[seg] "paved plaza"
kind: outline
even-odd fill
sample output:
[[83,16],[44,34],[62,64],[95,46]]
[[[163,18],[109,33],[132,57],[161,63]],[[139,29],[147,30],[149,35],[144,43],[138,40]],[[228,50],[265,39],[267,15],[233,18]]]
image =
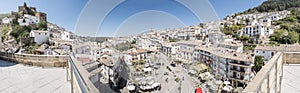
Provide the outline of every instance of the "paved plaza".
[[291,65],[284,65],[283,72],[282,87],[281,85],[282,91],[282,93],[299,93],[300,91],[299,85],[300,83],[300,65],[296,64],[298,65],[289,64]]
[[32,66],[25,66],[21,64],[16,64],[0,60],[0,93],[70,93],[71,91],[71,84],[67,81],[66,74],[66,69],[60,68],[44,68]]

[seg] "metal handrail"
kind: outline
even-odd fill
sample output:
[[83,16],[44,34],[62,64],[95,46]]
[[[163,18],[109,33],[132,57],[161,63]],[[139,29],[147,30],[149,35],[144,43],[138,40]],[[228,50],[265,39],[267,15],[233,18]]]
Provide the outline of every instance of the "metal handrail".
[[81,75],[78,71],[78,70],[75,65],[71,57],[69,55],[68,63],[69,61],[72,70],[71,74],[73,71],[76,78],[77,83],[78,82],[80,89],[82,93],[88,93],[86,84],[85,83]]
[[[80,87],[80,89],[81,93],[99,93],[98,89],[94,86],[92,82],[89,80],[88,73],[84,68],[79,66],[80,65],[76,63],[79,63],[73,60],[75,56],[74,54],[69,54],[68,59],[68,63],[70,64],[72,73],[74,72],[74,75],[79,87]],[[71,77],[73,77],[72,75]],[[74,91],[73,89],[72,91]],[[72,86],[73,88],[73,85]]]

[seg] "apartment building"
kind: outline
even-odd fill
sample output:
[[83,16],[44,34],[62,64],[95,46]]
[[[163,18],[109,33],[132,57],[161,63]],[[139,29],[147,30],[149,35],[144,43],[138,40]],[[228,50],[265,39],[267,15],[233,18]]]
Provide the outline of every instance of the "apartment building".
[[230,79],[233,85],[238,86],[242,86],[246,84],[247,84],[247,82],[251,80],[252,76],[253,78],[254,76],[252,72],[251,69],[254,63],[253,62],[253,56],[251,56],[251,54],[235,52],[236,51],[231,49],[225,48],[220,48],[222,47],[217,48],[213,48],[209,46],[197,46],[195,52],[195,60],[205,63],[211,67],[214,74],[219,75],[226,78]]

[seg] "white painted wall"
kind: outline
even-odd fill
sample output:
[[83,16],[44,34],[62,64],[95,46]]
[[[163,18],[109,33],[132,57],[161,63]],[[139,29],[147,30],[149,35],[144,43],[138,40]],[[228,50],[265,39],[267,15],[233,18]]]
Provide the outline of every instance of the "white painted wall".
[[40,21],[38,17],[37,19],[37,17],[26,14],[25,14],[23,18],[18,19],[18,21],[19,25],[24,26],[26,25],[27,26],[31,24],[36,24]]
[[61,39],[67,41],[73,41],[71,38],[71,34],[72,36],[71,32],[63,31],[61,31]]
[[12,20],[13,19],[9,18],[6,17],[2,19],[2,23],[5,24],[9,24]]
[[[272,51],[262,50],[255,50],[254,53],[255,56],[259,55],[257,56],[263,56],[265,63],[266,65],[266,61],[267,62],[273,57],[274,54],[275,56],[276,51]],[[272,54],[273,52],[273,55]]]
[[34,30],[30,32],[30,37],[34,37],[34,42],[38,43],[36,44],[41,44],[48,41],[49,39],[49,32],[48,31],[44,31]]

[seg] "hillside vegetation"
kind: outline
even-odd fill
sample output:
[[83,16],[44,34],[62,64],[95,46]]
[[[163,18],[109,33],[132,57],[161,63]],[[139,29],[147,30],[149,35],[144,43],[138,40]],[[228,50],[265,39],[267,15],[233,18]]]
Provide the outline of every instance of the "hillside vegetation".
[[[288,43],[289,44],[293,44],[298,42],[299,41],[300,27],[300,8],[296,8],[298,9],[293,9],[290,16],[283,19],[279,20],[275,22],[274,21],[274,25],[279,25],[280,27],[280,29],[277,29],[274,34],[270,36],[271,41],[275,41],[282,44]],[[284,33],[288,33],[286,37],[284,34]]]
[[267,12],[271,12],[287,10],[291,11],[291,15],[290,16],[280,20],[276,21],[272,23],[274,26],[278,26],[281,28],[275,30],[274,34],[270,36],[271,43],[286,44],[286,43],[291,44],[293,44],[299,42],[300,26],[300,0],[267,0],[269,1],[265,1],[260,5],[256,7],[252,8],[240,13],[238,13],[232,16],[235,16],[243,14],[260,13]]
[[240,14],[258,13],[265,12],[272,12],[277,11],[288,10],[292,10],[296,8],[299,8],[300,6],[300,0],[267,0],[269,1],[265,1],[260,5],[256,7],[249,9],[248,10],[241,13]]

